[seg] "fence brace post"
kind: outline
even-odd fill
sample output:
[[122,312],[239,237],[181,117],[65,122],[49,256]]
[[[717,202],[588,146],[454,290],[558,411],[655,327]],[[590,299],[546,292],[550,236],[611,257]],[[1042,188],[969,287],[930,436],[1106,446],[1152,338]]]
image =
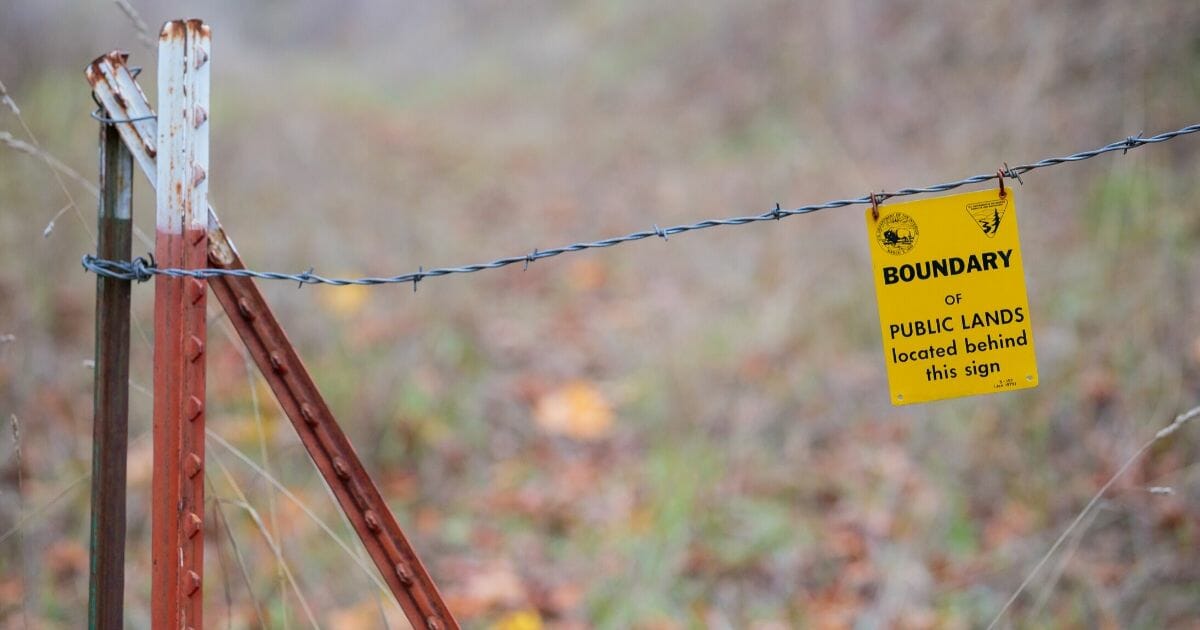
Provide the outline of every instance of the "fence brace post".
[[[154,467],[152,487],[152,624],[154,628],[202,628],[205,384],[206,305],[207,283],[202,279],[158,276],[155,285],[154,412]],[[159,40],[158,87],[160,110],[157,137],[157,167],[156,256],[162,265],[185,268],[204,268],[207,256],[209,59],[210,29],[199,20],[166,22]]]
[[[88,628],[95,630],[120,630],[123,626],[124,549],[126,525],[126,488],[129,356],[130,346],[130,282],[98,276],[96,298],[93,448],[92,459]],[[101,123],[99,145],[99,176],[101,192],[98,208],[98,255],[105,259],[126,260],[131,256],[133,162],[131,154],[113,125]]]

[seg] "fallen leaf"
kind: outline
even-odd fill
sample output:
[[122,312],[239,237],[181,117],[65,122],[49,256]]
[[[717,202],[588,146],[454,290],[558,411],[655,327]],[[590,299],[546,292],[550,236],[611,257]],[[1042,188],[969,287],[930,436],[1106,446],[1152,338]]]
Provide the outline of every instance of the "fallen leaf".
[[607,274],[606,267],[595,259],[577,259],[567,268],[567,275],[572,286],[581,291],[592,291],[604,285],[607,280]]
[[543,626],[541,618],[536,611],[528,610],[523,610],[507,614],[491,626],[492,630],[541,630]]
[[14,575],[6,578],[0,581],[0,605],[8,606],[16,602],[22,601],[24,594],[24,583],[23,578]]
[[527,610],[529,606],[528,592],[522,580],[510,563],[503,561],[497,561],[486,564],[472,566],[463,583],[456,588],[450,589],[446,594],[447,605],[459,616],[464,619],[476,618],[492,611],[507,610]]
[[538,399],[534,411],[534,418],[538,426],[550,433],[564,435],[579,440],[598,440],[609,434],[613,425],[614,415],[610,403],[594,385],[584,381],[573,381],[546,394]]
[[59,584],[72,579],[76,576],[87,572],[89,560],[88,551],[79,543],[73,540],[61,540],[54,543],[46,552],[44,556],[44,562],[45,566]]
[[[359,285],[322,287],[318,294],[318,302],[325,310],[333,315],[344,319],[353,317],[362,311],[368,301],[369,293],[368,287]],[[350,277],[354,274],[344,274],[345,277]]]

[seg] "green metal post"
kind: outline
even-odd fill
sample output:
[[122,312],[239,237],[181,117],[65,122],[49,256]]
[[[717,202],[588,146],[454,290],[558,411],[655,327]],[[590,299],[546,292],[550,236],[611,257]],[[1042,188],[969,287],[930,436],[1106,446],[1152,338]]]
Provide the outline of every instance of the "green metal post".
[[[93,453],[91,492],[92,509],[89,596],[89,629],[118,630],[123,626],[123,606],[128,398],[130,331],[130,282],[102,277],[97,277]],[[100,133],[100,193],[97,254],[102,259],[127,260],[131,257],[132,156],[113,125],[102,123]]]

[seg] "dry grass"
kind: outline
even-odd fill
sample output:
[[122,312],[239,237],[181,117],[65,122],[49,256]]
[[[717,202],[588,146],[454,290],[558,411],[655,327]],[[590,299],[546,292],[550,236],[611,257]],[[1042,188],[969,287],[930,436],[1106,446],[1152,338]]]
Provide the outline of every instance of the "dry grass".
[[[455,608],[471,628],[536,620],[550,627],[978,627],[992,620],[1062,532],[1166,419],[1200,400],[1200,223],[1196,210],[1197,139],[1031,174],[1017,193],[1041,383],[1037,390],[895,409],[888,402],[860,212],[836,210],[760,226],[675,237],[480,274],[365,291],[269,285],[264,289],[366,463]],[[358,11],[231,4],[203,16],[214,25],[213,202],[251,267],[376,275],[461,263],[669,224],[928,183],[1193,123],[1200,89],[1200,8],[1177,2],[1003,3],[584,2],[567,5],[533,0],[518,8],[490,2],[357,4]],[[47,19],[54,3],[23,2],[0,23],[0,75],[13,101],[0,118],[0,336],[0,415],[22,418],[22,466],[0,445],[0,532],[22,523],[23,546],[0,540],[0,627],[21,627],[19,602],[26,602],[31,627],[79,627],[86,609],[87,493],[57,494],[90,468],[91,371],[93,278],[78,271],[78,256],[91,249],[89,208],[41,238],[46,221],[93,186],[96,135],[80,67],[93,56],[139,36],[110,2]],[[226,510],[207,529],[210,621],[237,627],[307,625],[306,607],[323,627],[373,627],[399,618],[363,565],[352,534],[261,380],[247,388],[243,356],[227,338],[211,336],[209,429],[254,466],[233,465],[209,489]],[[1188,627],[1200,595],[1200,483],[1195,432],[1179,432],[1152,445],[1108,490],[1003,619],[1015,627]],[[149,446],[131,444],[127,621],[148,626]],[[192,9],[163,0],[131,3],[150,24]],[[149,338],[135,333],[133,380],[150,383]],[[558,401],[586,400],[587,430],[569,428]],[[131,432],[149,429],[148,397],[134,398]],[[135,218],[149,227],[152,194],[138,181]],[[149,322],[152,289],[135,288],[134,315]],[[14,500],[17,469],[23,474],[22,506]]]

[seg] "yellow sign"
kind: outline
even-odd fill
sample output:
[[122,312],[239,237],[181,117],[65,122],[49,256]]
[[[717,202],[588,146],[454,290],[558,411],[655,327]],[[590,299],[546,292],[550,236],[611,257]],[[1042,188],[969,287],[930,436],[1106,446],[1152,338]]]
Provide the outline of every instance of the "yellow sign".
[[896,405],[1035,387],[1038,377],[1019,241],[1013,189],[1002,196],[996,189],[880,206],[878,221],[868,209],[866,215],[891,400]]

